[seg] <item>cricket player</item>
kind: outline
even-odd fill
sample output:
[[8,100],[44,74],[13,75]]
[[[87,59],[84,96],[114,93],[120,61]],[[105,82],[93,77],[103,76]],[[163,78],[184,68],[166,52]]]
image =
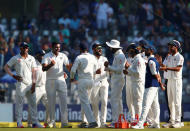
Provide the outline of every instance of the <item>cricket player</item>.
[[156,59],[153,54],[155,51],[155,49],[151,46],[147,45],[145,48],[145,54],[148,58],[146,70],[145,86],[145,90],[144,97],[142,113],[140,119],[140,120],[137,125],[131,127],[134,129],[144,129],[144,126],[143,126],[150,109],[152,109],[153,115],[153,122],[151,126],[148,127],[151,128],[160,128],[160,109],[158,95],[158,87],[161,87],[162,90],[165,90],[162,83],[161,82],[161,78],[159,72],[160,65]]
[[[98,68],[102,69],[101,70],[101,73],[95,75],[94,85],[92,89],[91,98],[91,103],[95,119],[98,124],[98,126],[103,128],[107,127],[106,123],[107,111],[108,91],[108,88],[109,86],[107,78],[109,77],[109,72],[105,71],[105,69],[104,62],[108,61],[106,57],[102,56],[102,46],[99,44],[94,44],[92,47],[93,53],[95,57],[97,60]],[[99,102],[101,102],[101,115],[100,117],[99,108]]]
[[[17,127],[21,128],[25,127],[22,124],[22,116],[23,110],[24,96],[26,96],[28,102],[29,108],[29,109],[31,112],[31,116],[32,126],[40,128],[43,127],[38,121],[37,118],[37,109],[35,95],[34,91],[35,93],[36,80],[34,76],[34,70],[36,66],[36,63],[34,57],[29,55],[28,52],[29,49],[27,48],[29,47],[27,43],[23,42],[20,46],[20,54],[17,55],[12,57],[7,63],[4,68],[7,73],[15,79],[17,80],[16,87],[16,113],[17,123]],[[16,71],[16,75],[14,75],[11,71],[11,69],[13,66]]]
[[167,85],[168,101],[170,112],[170,118],[169,123],[163,125],[164,128],[168,128],[170,127],[177,128],[181,128],[181,111],[182,93],[182,72],[184,60],[184,57],[180,54],[182,51],[180,42],[176,40],[172,40],[168,45],[170,54],[167,59],[167,61],[164,66],[164,64],[163,64],[161,69],[165,71],[167,71],[168,82]]
[[[81,54],[76,58],[70,72],[70,78],[71,82],[74,82],[74,77],[77,71],[78,75],[78,94],[80,99],[81,105],[81,116],[85,116],[82,114],[84,113],[86,117],[89,124],[90,125],[86,125],[84,128],[94,128],[98,127],[98,125],[93,115],[93,113],[90,106],[90,96],[94,82],[94,77],[96,73],[97,65],[97,61],[94,56],[88,53],[88,49],[86,45],[81,43],[80,46],[80,50]],[[100,69],[98,72],[100,73]]]
[[[48,103],[46,89],[45,90],[46,76],[46,72],[44,72],[42,71],[42,67],[41,63],[43,58],[45,54],[45,51],[41,50],[37,52],[36,53],[35,57],[36,63],[37,65],[35,69],[36,83],[36,89],[35,93],[36,99],[36,104],[39,104],[40,100],[41,100],[46,109],[46,114],[44,122],[44,127],[48,127],[48,123],[50,122],[49,113]],[[29,109],[28,120],[28,127],[31,127],[31,114]]]
[[132,86],[133,102],[135,111],[135,115],[140,116],[142,109],[142,105],[144,92],[145,76],[146,67],[145,62],[140,53],[138,48],[138,44],[132,44],[127,48],[128,52],[133,59],[133,63],[130,65],[127,61],[125,64],[125,74],[130,75],[131,77]]
[[[129,118],[127,119],[131,122],[133,122],[133,121],[135,118],[135,113],[133,100],[132,87],[131,76],[130,75],[126,75],[126,100],[129,112],[129,116],[128,114]],[[128,58],[125,60],[131,65],[133,61],[133,58],[129,55],[131,54],[128,54]],[[135,44],[133,43],[132,43],[130,44]],[[125,70],[124,73],[125,75]]]
[[63,68],[64,64],[66,66],[69,71],[70,69],[70,67],[68,57],[64,54],[60,52],[60,47],[61,47],[60,43],[58,43],[54,42],[53,44],[52,42],[52,51],[46,54],[43,59],[42,62],[42,67],[43,71],[46,71],[46,88],[47,96],[49,104],[50,120],[49,126],[54,128],[56,127],[55,120],[55,112],[56,96],[56,92],[58,95],[59,99],[60,103],[59,101],[61,116],[61,128],[72,128],[72,126],[68,125],[68,121],[67,100],[67,86],[65,80]]
[[114,59],[112,65],[109,65],[109,63],[107,60],[104,64],[105,68],[106,71],[110,71],[111,75],[111,100],[112,116],[112,123],[108,126],[111,128],[113,128],[115,123],[118,122],[119,115],[122,114],[123,114],[123,109],[122,96],[122,92],[125,82],[123,71],[125,65],[126,59],[124,54],[122,50],[122,46],[121,48],[120,43],[118,40],[111,40],[110,42],[106,42],[106,44],[111,50],[114,55]]

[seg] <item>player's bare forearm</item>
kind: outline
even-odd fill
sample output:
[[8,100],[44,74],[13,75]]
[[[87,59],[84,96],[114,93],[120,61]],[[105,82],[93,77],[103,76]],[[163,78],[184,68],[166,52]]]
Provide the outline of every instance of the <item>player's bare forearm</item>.
[[4,69],[6,72],[7,73],[11,76],[13,77],[13,73],[11,72],[10,67],[6,64],[4,67]]
[[42,65],[42,69],[43,71],[47,71],[55,64],[50,63],[51,64],[44,64]]

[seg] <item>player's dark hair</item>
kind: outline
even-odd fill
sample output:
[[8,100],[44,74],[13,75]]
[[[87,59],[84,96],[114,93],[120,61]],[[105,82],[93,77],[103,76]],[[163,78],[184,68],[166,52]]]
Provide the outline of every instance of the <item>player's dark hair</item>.
[[52,42],[52,47],[53,47],[58,44],[61,44],[57,42]]

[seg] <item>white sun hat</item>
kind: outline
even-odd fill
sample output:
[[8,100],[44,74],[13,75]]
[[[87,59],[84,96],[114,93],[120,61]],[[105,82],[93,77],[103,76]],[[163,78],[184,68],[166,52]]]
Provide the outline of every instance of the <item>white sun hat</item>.
[[120,46],[120,42],[117,40],[113,40],[115,39],[111,40],[110,42],[106,42],[106,45],[112,48],[123,48]]

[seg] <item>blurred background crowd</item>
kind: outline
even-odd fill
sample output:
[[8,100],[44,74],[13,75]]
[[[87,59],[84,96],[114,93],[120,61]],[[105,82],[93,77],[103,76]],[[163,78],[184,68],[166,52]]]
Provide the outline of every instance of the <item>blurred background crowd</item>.
[[[24,41],[29,43],[29,54],[34,55],[40,48],[48,52],[51,50],[51,43],[56,41],[61,43],[63,52],[68,56],[71,63],[73,62],[76,56],[80,53],[78,46],[81,41],[89,47],[89,52],[92,53],[91,47],[95,42],[104,43],[112,39],[116,39],[120,41],[124,51],[131,42],[137,42],[143,39],[146,40],[157,48],[158,53],[164,57],[168,51],[167,44],[171,40],[175,39],[181,42],[183,50],[182,53],[185,59],[183,71],[183,103],[189,103],[190,93],[190,82],[189,84],[190,76],[190,1],[186,0],[55,0],[34,0],[33,2],[25,0],[22,0],[18,3],[13,2],[13,6],[18,4],[18,10],[21,8],[21,12],[16,12],[17,10],[7,5],[8,10],[5,7],[0,10],[0,80],[0,102],[14,102],[15,90],[15,86],[13,81],[4,81],[5,74],[3,67],[11,57],[19,53],[19,45]],[[67,81],[68,87],[68,103],[73,104],[78,104],[79,102],[76,89],[70,87],[69,81]],[[160,103],[165,103],[165,97],[163,92],[160,92]],[[105,48],[104,53],[110,60],[112,59],[110,53]],[[31,12],[26,6],[30,7],[30,5],[35,7]],[[10,9],[12,12],[5,12]],[[22,1],[23,6],[19,5]]]

